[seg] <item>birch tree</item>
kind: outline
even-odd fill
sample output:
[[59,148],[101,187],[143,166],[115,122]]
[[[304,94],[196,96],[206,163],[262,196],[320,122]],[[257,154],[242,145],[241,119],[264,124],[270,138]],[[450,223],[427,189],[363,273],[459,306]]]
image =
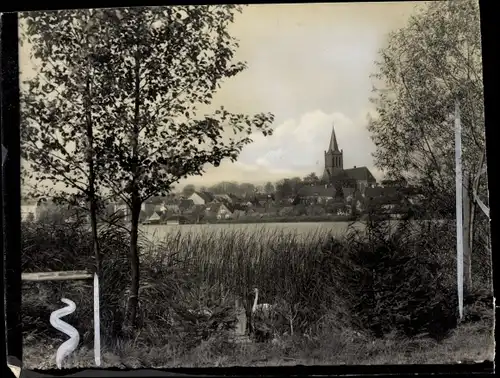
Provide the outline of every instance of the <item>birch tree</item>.
[[[139,296],[139,262],[138,239],[139,217],[142,203],[155,196],[168,194],[179,180],[192,175],[202,175],[207,165],[219,166],[223,160],[235,161],[244,146],[252,142],[251,134],[257,132],[271,136],[273,115],[269,113],[250,115],[231,113],[222,106],[208,114],[199,114],[199,105],[210,106],[214,94],[226,78],[232,77],[246,68],[246,63],[233,60],[239,43],[228,34],[228,27],[234,20],[234,14],[243,8],[235,5],[210,5],[206,6],[192,6],[66,11],[38,13],[35,24],[44,26],[31,29],[31,34],[41,36],[46,55],[41,55],[43,65],[61,65],[62,60],[73,69],[58,68],[60,82],[71,80],[82,95],[61,92],[57,100],[40,96],[38,108],[44,113],[44,106],[57,115],[44,121],[51,126],[54,118],[60,121],[44,133],[38,129],[25,129],[34,144],[42,137],[53,138],[51,134],[64,133],[65,141],[73,140],[72,161],[56,171],[65,174],[69,171],[82,182],[88,182],[78,173],[85,158],[91,154],[94,162],[95,182],[115,199],[123,201],[131,212],[129,257],[131,278],[124,328],[130,331],[135,324]],[[89,118],[92,122],[92,143],[90,149],[86,132]],[[78,24],[92,18],[91,27],[84,30]],[[50,175],[50,181],[63,181],[64,176]],[[91,96],[85,97],[88,81],[92,89]],[[53,89],[39,86],[41,95]],[[86,188],[78,186],[84,194]],[[27,158],[34,159],[31,153]]]
[[[375,158],[377,167],[387,172],[389,178],[403,178],[414,184],[418,184],[426,190],[427,205],[435,215],[454,212],[454,183],[455,175],[454,152],[454,121],[453,117],[455,101],[459,100],[461,113],[464,175],[464,185],[472,219],[468,227],[470,234],[469,251],[474,240],[486,244],[490,226],[483,213],[476,210],[477,198],[487,202],[487,188],[486,175],[480,175],[485,165],[485,143],[484,112],[479,7],[477,1],[459,0],[443,2],[432,2],[416,13],[404,28],[390,34],[385,48],[380,51],[376,72],[373,76],[376,84],[372,101],[376,108],[376,116],[370,119],[369,128],[376,146]],[[470,278],[466,279],[466,286],[470,287]],[[470,254],[466,257],[470,267]],[[473,192],[479,193],[475,200]]]
[[135,323],[139,289],[139,265],[138,232],[141,204],[153,196],[166,195],[180,179],[193,175],[202,175],[207,165],[219,166],[224,159],[235,162],[244,145],[252,142],[251,133],[262,132],[264,136],[272,134],[273,114],[263,113],[254,115],[234,114],[222,107],[209,114],[199,114],[199,105],[210,105],[214,94],[226,78],[232,77],[246,68],[246,63],[234,61],[234,55],[239,44],[228,32],[228,26],[234,21],[234,14],[242,7],[231,5],[183,6],[159,8],[110,9],[102,11],[103,32],[107,37],[107,45],[102,50],[95,67],[103,77],[104,89],[95,95],[99,97],[98,102],[108,104],[100,119],[102,128],[107,127],[94,153],[103,160],[102,183],[128,206],[131,213],[130,242],[131,284],[127,306],[126,328],[132,327]]

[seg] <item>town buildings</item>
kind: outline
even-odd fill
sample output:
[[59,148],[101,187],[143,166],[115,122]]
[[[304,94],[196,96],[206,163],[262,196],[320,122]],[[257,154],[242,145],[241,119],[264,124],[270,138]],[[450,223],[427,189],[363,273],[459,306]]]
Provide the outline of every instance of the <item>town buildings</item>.
[[[233,219],[277,217],[324,216],[347,216],[360,215],[375,207],[384,213],[404,213],[408,207],[414,203],[411,196],[405,196],[400,189],[407,183],[384,181],[381,186],[366,166],[348,168],[344,168],[344,152],[339,146],[333,126],[328,147],[324,154],[324,172],[320,179],[311,175],[306,179],[296,182],[293,190],[285,194],[276,192],[271,193],[259,191],[239,196],[229,191],[225,193],[213,193],[208,190],[199,190],[185,196],[180,193],[172,193],[163,198],[158,197],[145,202],[141,205],[140,222],[150,224],[206,223]],[[21,211],[23,220],[37,220],[42,212],[47,210],[48,203],[24,201]],[[126,222],[131,220],[131,212],[127,205],[121,202],[110,203],[106,206],[107,213],[121,218]]]

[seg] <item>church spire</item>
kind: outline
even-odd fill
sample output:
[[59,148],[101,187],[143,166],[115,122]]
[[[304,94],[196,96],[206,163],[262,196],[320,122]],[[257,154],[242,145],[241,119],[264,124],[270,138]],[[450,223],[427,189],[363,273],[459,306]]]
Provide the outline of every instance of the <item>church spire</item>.
[[330,142],[328,151],[340,152],[339,150],[335,132],[334,125],[332,125],[332,130]]

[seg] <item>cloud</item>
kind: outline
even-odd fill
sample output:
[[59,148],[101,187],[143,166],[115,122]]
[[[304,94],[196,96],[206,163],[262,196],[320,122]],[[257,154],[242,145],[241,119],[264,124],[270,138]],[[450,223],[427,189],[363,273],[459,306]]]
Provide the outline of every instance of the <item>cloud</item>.
[[[224,180],[259,182],[278,180],[285,177],[302,176],[312,172],[322,174],[324,167],[323,151],[327,149],[333,121],[340,148],[344,149],[344,168],[367,165],[378,179],[382,174],[374,168],[371,154],[375,148],[366,129],[366,114],[371,111],[369,101],[373,82],[369,75],[376,69],[374,62],[378,57],[377,51],[386,45],[386,34],[405,25],[418,2],[385,3],[303,4],[250,5],[235,16],[235,21],[230,28],[230,34],[238,38],[240,46],[234,59],[248,62],[248,69],[224,81],[222,87],[214,96],[213,106],[199,106],[199,114],[211,112],[222,105],[231,112],[249,114],[269,111],[275,115],[275,134],[269,137],[253,135],[254,142],[246,147],[236,163],[224,162],[218,167],[207,167],[204,177],[191,177],[179,184],[190,182],[201,185],[207,185]],[[30,58],[29,43],[20,47],[20,79],[34,76],[38,62]]]
[[221,181],[242,181],[260,183],[267,181],[276,181],[283,178],[297,176],[302,177],[311,172],[321,175],[324,169],[324,152],[328,147],[333,124],[334,125],[339,147],[344,153],[344,168],[350,168],[354,166],[367,166],[377,178],[381,178],[381,172],[374,168],[374,163],[371,154],[374,150],[374,145],[366,128],[367,122],[367,114],[373,111],[368,108],[352,119],[340,112],[327,113],[321,110],[315,110],[305,113],[297,119],[289,119],[275,126],[273,135],[265,137],[261,134],[252,134],[253,143],[244,148],[237,162],[233,163],[225,162],[218,167],[208,167],[203,177],[193,177],[184,181],[200,185],[209,185]]

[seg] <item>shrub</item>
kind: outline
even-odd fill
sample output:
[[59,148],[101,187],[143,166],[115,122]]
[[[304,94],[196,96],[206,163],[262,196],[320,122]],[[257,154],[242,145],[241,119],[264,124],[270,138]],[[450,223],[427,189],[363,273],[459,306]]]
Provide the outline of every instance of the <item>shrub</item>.
[[433,337],[440,338],[456,325],[457,317],[457,302],[455,296],[455,270],[453,232],[448,223],[414,223],[403,221],[394,226],[389,222],[379,222],[369,225],[365,233],[353,230],[346,236],[349,259],[356,267],[356,273],[348,280],[351,294],[350,299],[351,310],[359,328],[369,328],[378,338],[394,330],[410,336],[426,333]]

